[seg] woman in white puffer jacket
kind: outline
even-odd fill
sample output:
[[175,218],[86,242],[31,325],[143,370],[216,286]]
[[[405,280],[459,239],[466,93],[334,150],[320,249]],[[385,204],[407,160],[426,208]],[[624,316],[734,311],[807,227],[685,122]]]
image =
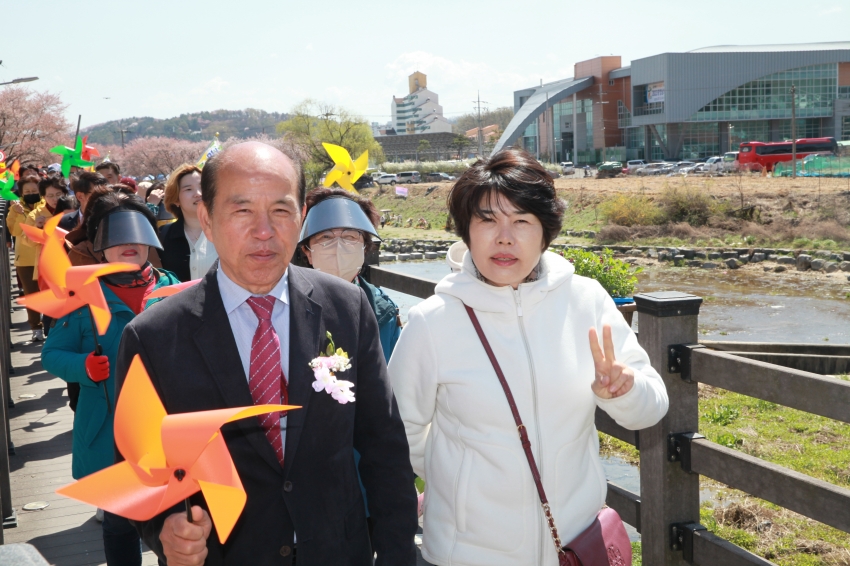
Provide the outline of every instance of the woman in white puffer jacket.
[[432,564],[453,566],[558,565],[558,558],[504,392],[464,308],[464,303],[475,311],[510,386],[528,435],[561,539],[566,544],[591,524],[606,500],[606,481],[599,457],[594,415],[598,406],[629,430],[655,425],[665,414],[669,403],[663,383],[612,300],[596,281],[575,275],[571,263],[545,249],[560,230],[564,206],[556,197],[552,179],[534,158],[520,149],[507,149],[475,164],[459,178],[448,200],[449,210],[468,249],[465,253],[458,242],[448,254],[454,271],[437,285],[436,294],[410,310],[409,319],[390,361],[389,374],[406,429],[414,471],[426,481],[422,556]]

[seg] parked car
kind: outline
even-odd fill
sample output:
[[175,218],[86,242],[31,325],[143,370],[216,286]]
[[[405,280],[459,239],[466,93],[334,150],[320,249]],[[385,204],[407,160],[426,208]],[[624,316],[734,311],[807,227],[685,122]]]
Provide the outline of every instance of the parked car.
[[721,171],[723,166],[722,162],[723,158],[722,156],[712,156],[707,159],[705,163],[706,171],[711,172],[717,172]]
[[575,168],[573,162],[568,161],[564,162],[561,162],[560,165],[562,169],[562,175],[573,175],[575,172]]
[[677,172],[681,174],[693,174],[702,173],[706,172],[706,165],[703,163],[695,163],[688,166],[683,166],[678,168]]
[[371,176],[367,175],[362,175],[353,183],[354,189],[360,190],[374,186],[375,182]]
[[384,173],[376,181],[378,185],[392,185],[398,183],[398,177],[394,174],[388,174]]
[[405,183],[409,184],[414,183],[421,183],[421,174],[417,171],[408,171],[399,173],[397,177],[399,183]]
[[623,164],[618,161],[608,161],[597,165],[597,178],[600,179],[613,177],[622,172],[623,168]]
[[728,172],[737,170],[739,164],[738,159],[739,151],[731,151],[724,154],[722,162],[722,170]]
[[692,161],[681,161],[676,163],[673,167],[674,172],[680,172],[680,170],[684,168],[688,168],[692,167],[696,165],[696,163]]
[[647,162],[641,159],[639,160],[630,160],[626,162],[626,165],[623,170],[623,173],[630,174],[634,174],[638,170],[646,166]]
[[672,165],[662,162],[657,162],[653,163],[650,163],[641,168],[637,169],[636,174],[642,176],[653,175],[657,175],[662,174],[662,170],[667,169],[671,169]]
[[425,181],[432,182],[444,182],[456,180],[456,177],[443,172],[433,172],[425,175]]

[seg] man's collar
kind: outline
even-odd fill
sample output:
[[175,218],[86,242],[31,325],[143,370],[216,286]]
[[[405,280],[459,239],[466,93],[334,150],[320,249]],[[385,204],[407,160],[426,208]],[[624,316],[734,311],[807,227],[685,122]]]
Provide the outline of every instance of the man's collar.
[[[224,272],[219,264],[216,274],[218,284],[223,305],[227,314],[231,314],[234,310],[243,304],[249,297],[254,296],[252,293],[231,280]],[[288,283],[289,275],[289,266],[276,285],[268,294],[272,296],[286,304],[289,304],[289,287]]]

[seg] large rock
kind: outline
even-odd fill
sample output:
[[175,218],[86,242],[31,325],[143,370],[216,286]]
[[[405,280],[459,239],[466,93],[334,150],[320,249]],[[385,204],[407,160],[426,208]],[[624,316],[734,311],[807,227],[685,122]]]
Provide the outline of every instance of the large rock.
[[697,259],[706,260],[708,256],[706,252],[702,251],[698,251],[694,252],[694,258]]
[[846,272],[850,272],[850,261],[842,261],[839,265],[839,269],[842,271]]
[[765,254],[761,253],[754,253],[750,259],[751,263],[756,263],[761,262],[765,260]]
[[786,271],[788,269],[783,265],[777,265],[773,270],[774,272],[779,273]]
[[827,262],[825,259],[820,258],[811,260],[810,265],[811,270],[815,271],[819,271],[823,269]]
[[738,259],[734,258],[727,258],[724,263],[730,269],[737,269],[742,265],[740,261]]
[[796,266],[798,271],[805,271],[811,269],[811,263],[812,259],[810,255],[804,254],[799,254],[796,259]]
[[721,253],[717,252],[711,252],[707,255],[709,260],[714,260],[721,259]]
[[673,255],[673,259],[674,263],[679,264],[684,262],[685,258],[685,256],[681,254]]
[[725,251],[727,252],[722,252],[721,256],[724,260],[733,258],[737,259],[739,256],[738,252],[734,251]]
[[832,252],[825,250],[819,250],[814,253],[814,256],[818,258],[829,259],[832,254]]
[[692,249],[680,249],[680,254],[684,256],[684,258],[689,260],[694,259],[695,255],[695,251]]
[[694,260],[688,260],[687,262],[687,266],[690,267],[702,267],[704,261],[696,259]]
[[658,251],[654,248],[650,248],[650,249],[646,251],[646,257],[653,258],[657,258],[658,256]]
[[833,273],[839,271],[839,267],[838,263],[830,261],[831,262],[827,262],[823,269],[826,273]]
[[788,256],[781,256],[776,259],[778,264],[783,265],[796,265],[797,261],[794,257]]
[[718,264],[713,262],[705,262],[700,266],[704,269],[716,269],[718,266]]
[[659,251],[657,257],[658,257],[658,261],[667,261],[671,259],[671,256],[669,252],[665,250],[661,250],[663,251]]

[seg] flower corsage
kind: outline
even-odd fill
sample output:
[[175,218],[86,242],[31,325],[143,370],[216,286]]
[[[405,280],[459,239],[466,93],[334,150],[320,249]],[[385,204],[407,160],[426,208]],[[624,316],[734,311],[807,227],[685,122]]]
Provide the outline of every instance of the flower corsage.
[[323,389],[342,405],[356,400],[351,388],[355,385],[351,382],[337,379],[335,374],[343,372],[351,367],[349,355],[340,348],[336,348],[330,332],[326,332],[329,343],[326,350],[326,356],[320,356],[313,359],[309,364],[314,373],[315,381],[312,385],[315,391],[319,392]]

